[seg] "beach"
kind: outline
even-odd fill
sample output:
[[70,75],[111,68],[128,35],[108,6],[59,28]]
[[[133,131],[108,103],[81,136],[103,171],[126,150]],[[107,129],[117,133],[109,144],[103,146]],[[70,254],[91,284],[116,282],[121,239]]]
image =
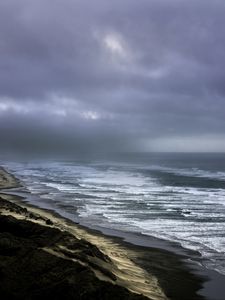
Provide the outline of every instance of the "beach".
[[64,218],[54,212],[36,207],[29,204],[22,198],[10,192],[11,188],[20,187],[20,182],[13,176],[1,168],[0,173],[0,186],[3,190],[0,195],[0,276],[1,280],[0,287],[0,293],[2,299],[36,299],[42,297],[50,297],[54,299],[148,299],[156,300],[167,299],[181,300],[208,299],[198,293],[207,279],[193,271],[191,266],[186,263],[183,256],[160,248],[135,246],[116,237],[108,236],[98,231],[89,229]]

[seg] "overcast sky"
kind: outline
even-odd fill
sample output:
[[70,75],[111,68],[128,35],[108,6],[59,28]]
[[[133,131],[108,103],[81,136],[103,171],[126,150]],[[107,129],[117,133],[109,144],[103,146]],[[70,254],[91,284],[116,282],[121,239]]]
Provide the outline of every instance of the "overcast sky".
[[21,144],[31,144],[35,147],[60,147],[100,149],[115,151],[225,151],[225,0],[71,0],[0,0],[0,134],[2,146],[16,149]]

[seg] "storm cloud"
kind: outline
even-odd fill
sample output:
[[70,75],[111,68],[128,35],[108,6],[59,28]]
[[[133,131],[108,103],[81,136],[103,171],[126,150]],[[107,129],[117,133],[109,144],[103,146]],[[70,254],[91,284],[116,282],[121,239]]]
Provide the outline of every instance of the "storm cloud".
[[0,5],[0,135],[2,147],[11,149],[29,144],[33,147],[68,147],[76,149],[97,148],[114,151],[132,150],[137,151],[225,151],[225,2],[221,0],[125,0],[121,1],[97,0],[1,0]]

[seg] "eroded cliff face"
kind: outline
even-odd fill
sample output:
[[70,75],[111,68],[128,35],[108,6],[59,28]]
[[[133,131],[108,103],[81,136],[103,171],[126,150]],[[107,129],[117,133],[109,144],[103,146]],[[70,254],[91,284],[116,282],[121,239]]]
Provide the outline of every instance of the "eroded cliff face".
[[[32,221],[19,220],[11,216],[0,215],[0,294],[2,299],[38,299],[48,297],[52,299],[140,299],[147,299],[145,297],[133,294],[126,289],[113,283],[117,279],[104,265],[110,264],[110,259],[103,254],[94,246],[83,240],[77,240],[73,236],[66,232],[62,232],[57,229],[43,226],[30,222]],[[99,279],[96,273],[101,276],[105,277],[105,281]]]
[[20,182],[11,174],[7,172],[4,168],[0,167],[0,189],[8,189],[17,187],[21,186]]

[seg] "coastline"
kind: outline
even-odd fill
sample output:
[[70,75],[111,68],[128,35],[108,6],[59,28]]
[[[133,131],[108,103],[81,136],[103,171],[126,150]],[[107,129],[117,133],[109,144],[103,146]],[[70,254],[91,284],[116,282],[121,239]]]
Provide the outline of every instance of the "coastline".
[[[65,231],[79,239],[84,240],[91,244],[96,246],[103,254],[110,258],[113,263],[107,270],[112,273],[111,277],[116,276],[116,285],[124,287],[130,290],[132,294],[137,293],[142,294],[151,299],[172,299],[177,300],[185,299],[189,300],[194,299],[207,299],[197,293],[201,288],[206,278],[201,274],[197,274],[193,271],[191,266],[184,262],[183,256],[161,248],[134,245],[118,237],[106,235],[96,230],[87,228],[66,219],[53,212],[35,207],[17,196],[10,194],[10,189],[5,195],[4,192],[0,195],[4,200],[26,209],[30,213],[41,216],[42,221],[38,221],[39,225],[46,227],[46,220],[50,220],[47,227],[60,229],[61,233]],[[0,186],[2,188],[11,188],[19,186],[18,180],[12,176],[13,182],[7,185]],[[14,214],[14,217],[25,219],[27,221],[37,223],[37,220],[24,216]],[[10,175],[2,169],[0,173],[7,173],[10,178]],[[6,216],[12,215],[12,212]],[[53,256],[57,253],[51,253]],[[101,280],[104,278],[97,278]]]

